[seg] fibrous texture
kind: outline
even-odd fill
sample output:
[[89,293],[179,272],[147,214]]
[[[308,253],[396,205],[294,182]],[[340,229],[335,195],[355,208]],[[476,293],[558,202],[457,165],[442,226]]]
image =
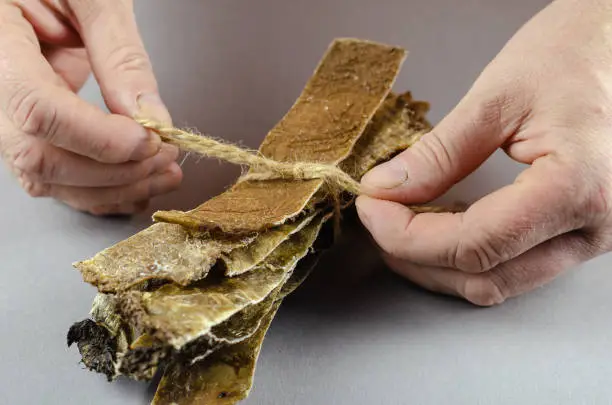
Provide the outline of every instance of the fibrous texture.
[[[256,362],[266,333],[282,300],[306,279],[321,253],[321,242],[330,230],[328,220],[337,213],[335,200],[321,179],[251,179],[247,176],[227,191],[188,212],[171,211],[155,213],[156,224],[76,265],[85,280],[99,290],[89,318],[73,325],[68,336],[69,344],[76,343],[88,368],[105,374],[111,380],[121,375],[148,381],[160,370],[163,376],[154,400],[154,404],[233,404],[247,396],[253,381]],[[398,95],[389,92],[405,57],[405,51],[399,48],[361,40],[339,39],[332,43],[295,104],[266,137],[259,151],[265,157],[281,162],[308,162],[334,165],[357,180],[368,170],[414,144],[430,127],[425,117],[429,105],[413,101],[409,93]],[[342,208],[350,205],[350,199],[344,201]]]

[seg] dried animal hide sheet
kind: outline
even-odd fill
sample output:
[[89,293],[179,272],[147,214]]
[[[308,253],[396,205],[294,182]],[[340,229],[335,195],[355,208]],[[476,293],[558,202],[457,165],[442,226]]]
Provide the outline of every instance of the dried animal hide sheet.
[[220,349],[204,360],[194,363],[174,362],[169,364],[156,392],[152,405],[166,405],[170,404],[183,405],[217,405],[234,404],[246,398],[252,386],[256,364],[263,342],[266,333],[282,301],[277,301],[262,319],[260,327],[254,335],[239,343]]
[[[91,259],[80,262],[75,265],[81,272],[85,281],[94,285],[101,291],[109,293],[127,290],[135,286],[139,286],[148,281],[169,281],[183,286],[205,277],[214,264],[221,260],[225,266],[227,275],[233,276],[249,270],[282,241],[284,234],[288,235],[306,224],[298,218],[293,222],[273,228],[255,238],[251,235],[236,237],[221,235],[214,238],[209,235],[194,236],[177,224],[158,223],[139,233],[104,250]],[[410,92],[400,95],[390,94],[367,127],[363,136],[354,147],[354,152],[341,163],[341,168],[358,179],[376,164],[385,160],[410,146],[419,139],[420,134],[429,129],[430,125],[425,118],[428,107],[426,103],[413,101]],[[285,190],[288,196],[293,190]]]
[[[68,334],[68,342],[77,344],[84,363],[89,369],[106,374],[110,381],[122,375],[139,380],[149,380],[160,370],[164,372],[154,404],[233,404],[247,396],[252,384],[256,362],[267,330],[282,300],[305,280],[321,253],[317,242],[327,238],[321,229],[331,215],[332,205],[321,180],[282,180],[242,181],[223,194],[186,213],[175,211],[155,213],[158,223],[76,265],[87,282],[99,289],[89,319],[74,324]],[[276,160],[318,162],[336,165],[356,179],[375,166],[415,143],[431,127],[425,117],[429,105],[413,100],[410,93],[398,95],[389,92],[405,56],[403,49],[366,41],[342,39],[333,42],[293,107],[265,139],[260,149],[261,154]]]
[[92,320],[86,320],[73,325],[69,333],[69,345],[76,342],[82,354],[84,364],[89,368],[106,374],[110,380],[122,374],[138,380],[152,378],[160,362],[171,356],[193,359],[203,359],[206,355],[223,346],[237,343],[253,334],[258,328],[262,316],[272,304],[299,262],[310,250],[327,215],[320,215],[284,242],[254,271],[237,277],[208,279],[201,283],[182,288],[171,284],[165,285],[151,292],[135,291],[117,295],[97,294],[91,313]]
[[252,271],[239,276],[211,280],[207,279],[188,287],[182,287],[170,284],[165,285],[154,291],[131,291],[119,296],[122,317],[131,319],[136,328],[156,337],[178,349],[187,343],[209,332],[212,327],[221,323],[246,307],[260,302],[284,283],[297,264],[308,252],[316,238],[322,223],[322,217],[318,218],[301,231],[293,235]]
[[[266,137],[260,149],[262,155],[280,161],[298,161],[337,164],[348,157],[353,147],[391,89],[406,54],[402,49],[363,41],[347,40],[337,40],[331,46],[295,104],[285,116]],[[273,182],[241,182],[227,192],[206,202],[190,212],[158,212],[154,218],[158,221],[176,223],[193,230],[218,229],[225,233],[234,234],[259,232],[284,223],[302,212],[322,184],[321,180],[300,181],[281,180]]]
[[[157,390],[153,405],[172,404],[182,405],[195,404],[219,405],[226,404],[233,404],[247,397],[251,389],[254,377],[257,359],[260,353],[265,335],[284,298],[295,290],[306,278],[318,261],[320,254],[312,253],[302,260],[296,269],[277,293],[267,298],[266,307],[251,311],[251,316],[256,315],[259,320],[254,334],[250,335],[245,339],[217,349],[211,353],[207,352],[204,360],[195,357],[195,361],[188,362],[180,358],[169,364]],[[251,320],[247,324],[251,326],[256,324]]]
[[342,169],[353,177],[359,179],[376,165],[391,158],[398,153],[408,148],[418,141],[424,132],[428,131],[432,128],[425,116],[429,109],[429,104],[413,100],[411,92],[398,95],[391,93],[385,100],[368,125],[362,137],[358,140],[351,153],[340,165]]
[[151,280],[172,282],[181,285],[187,285],[193,281],[203,278],[217,261],[232,250],[246,246],[255,240],[254,236],[203,238],[194,237],[179,225],[174,224],[158,223],[99,253],[92,258],[75,264],[82,274],[85,281],[95,286],[102,292],[112,293],[127,290]]

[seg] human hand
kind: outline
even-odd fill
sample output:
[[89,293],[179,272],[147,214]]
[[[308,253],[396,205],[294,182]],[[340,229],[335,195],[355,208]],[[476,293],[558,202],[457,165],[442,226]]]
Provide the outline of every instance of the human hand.
[[[0,153],[27,193],[35,197],[53,197],[77,209],[96,214],[129,214],[145,208],[150,197],[176,189],[183,175],[176,162],[178,149],[161,143],[160,137],[144,129],[131,118],[141,111],[161,121],[170,122],[170,117],[159,96],[156,81],[137,29],[130,0],[0,0]],[[92,69],[111,114],[85,102],[76,95]]]
[[[458,296],[480,306],[494,305],[547,283],[565,270],[612,249],[612,64],[612,2],[601,0],[557,0],[536,16],[518,32],[482,74],[468,93],[447,117],[418,143],[391,161],[375,168],[361,180],[369,195],[356,199],[360,218],[382,250],[387,263],[393,270],[419,285],[435,292]],[[502,148],[512,159],[530,165],[512,184],[487,195],[460,214],[415,214],[403,205],[422,203],[435,199],[478,167],[498,148]]]

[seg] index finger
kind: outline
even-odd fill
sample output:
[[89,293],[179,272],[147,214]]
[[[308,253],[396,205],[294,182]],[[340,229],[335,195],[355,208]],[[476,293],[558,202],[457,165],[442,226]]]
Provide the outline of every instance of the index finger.
[[159,149],[161,142],[158,136],[144,129],[131,118],[113,114],[107,114],[99,108],[86,102],[61,85],[53,70],[43,57],[37,40],[31,27],[14,5],[0,3],[0,10],[0,108],[16,129],[24,133],[41,138],[59,147],[104,163],[118,163],[133,160],[143,160],[156,154]]

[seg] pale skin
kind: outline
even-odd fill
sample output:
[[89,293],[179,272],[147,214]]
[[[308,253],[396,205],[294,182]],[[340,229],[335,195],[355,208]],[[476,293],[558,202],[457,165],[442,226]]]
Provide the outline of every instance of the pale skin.
[[[176,162],[178,150],[162,143],[158,136],[145,130],[131,118],[140,112],[169,123],[170,117],[158,94],[157,84],[135,22],[132,1],[116,0],[0,0],[0,150],[4,160],[27,192],[34,197],[53,197],[76,209],[96,214],[130,214],[144,209],[152,197],[172,191],[179,186],[183,174]],[[80,89],[91,72],[95,75],[111,114],[85,102],[74,93]]]
[[[361,180],[368,195],[357,198],[358,213],[392,269],[413,282],[435,292],[457,296],[481,306],[493,305],[548,283],[565,270],[612,250],[612,139],[608,133],[612,123],[612,0],[556,0],[521,28],[486,69],[458,105],[422,141],[389,162],[372,170]],[[4,160],[30,196],[55,198],[77,209],[95,214],[130,214],[143,209],[151,198],[178,188],[182,174],[176,162],[178,151],[135,123],[132,118],[140,112],[169,123],[170,117],[159,96],[156,81],[134,19],[131,0],[0,0],[0,150]],[[471,173],[501,147],[512,159],[530,165],[512,184],[489,194],[458,214],[414,214],[406,205],[431,201]],[[100,85],[110,114],[84,102],[75,95],[91,71]]]

